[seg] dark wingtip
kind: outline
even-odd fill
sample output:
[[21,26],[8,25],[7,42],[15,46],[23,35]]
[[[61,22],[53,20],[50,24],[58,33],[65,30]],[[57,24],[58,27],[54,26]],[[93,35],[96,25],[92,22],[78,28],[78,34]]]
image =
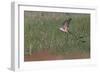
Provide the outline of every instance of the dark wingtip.
[[73,18],[68,18],[68,21],[67,19],[68,25],[72,19]]

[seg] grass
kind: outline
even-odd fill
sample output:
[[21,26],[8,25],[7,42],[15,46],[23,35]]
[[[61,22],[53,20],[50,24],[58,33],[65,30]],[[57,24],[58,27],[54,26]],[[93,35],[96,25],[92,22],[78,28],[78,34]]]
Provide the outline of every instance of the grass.
[[[24,14],[24,48],[25,46],[24,50],[24,54],[26,55],[29,54],[29,51],[27,50],[31,49],[31,53],[42,51],[46,51],[45,50],[53,54],[65,54],[67,52],[79,51],[83,52],[90,53],[90,15],[88,14],[82,14],[66,13],[62,13],[46,12],[39,12],[25,11]],[[69,19],[67,18],[72,18],[72,20],[70,24],[70,30],[68,30],[72,33],[65,33],[60,31],[59,28],[62,24],[65,19]]]

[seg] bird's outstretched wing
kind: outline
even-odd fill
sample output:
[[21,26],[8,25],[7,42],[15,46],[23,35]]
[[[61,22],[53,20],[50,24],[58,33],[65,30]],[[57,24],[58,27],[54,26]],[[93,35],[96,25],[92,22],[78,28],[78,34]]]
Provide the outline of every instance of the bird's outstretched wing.
[[61,27],[62,28],[58,28],[63,32],[68,32],[65,30]]
[[59,28],[60,30],[64,32],[68,32],[69,30],[69,26],[70,22],[72,19],[70,17],[69,19],[64,21],[62,27]]

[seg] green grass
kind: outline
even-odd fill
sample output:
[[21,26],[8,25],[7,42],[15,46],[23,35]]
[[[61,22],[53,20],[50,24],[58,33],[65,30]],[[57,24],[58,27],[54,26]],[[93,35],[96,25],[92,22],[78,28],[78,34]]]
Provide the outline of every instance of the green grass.
[[[63,13],[41,12],[37,12],[25,11],[24,14],[24,49],[25,49],[24,53],[25,55],[29,53],[28,52],[27,49],[31,49],[30,48],[31,45],[32,53],[46,50],[51,53],[56,54],[63,54],[67,52],[78,51],[85,52],[89,53],[90,51],[90,15],[88,14],[79,14],[67,13]],[[62,24],[65,19],[69,19],[67,18],[72,18],[72,20],[70,24],[70,32],[73,34],[61,32],[59,29],[59,28]]]

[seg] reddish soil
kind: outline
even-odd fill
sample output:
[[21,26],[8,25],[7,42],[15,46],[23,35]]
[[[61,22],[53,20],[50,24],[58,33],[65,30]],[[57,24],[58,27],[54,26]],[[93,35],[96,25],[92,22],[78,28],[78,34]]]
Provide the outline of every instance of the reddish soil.
[[34,53],[31,55],[25,55],[24,57],[24,61],[36,61],[49,60],[57,60],[70,59],[83,59],[90,58],[90,54],[89,53],[75,52],[67,53],[64,55],[58,55],[50,54],[49,52],[45,51],[44,52],[40,52]]

